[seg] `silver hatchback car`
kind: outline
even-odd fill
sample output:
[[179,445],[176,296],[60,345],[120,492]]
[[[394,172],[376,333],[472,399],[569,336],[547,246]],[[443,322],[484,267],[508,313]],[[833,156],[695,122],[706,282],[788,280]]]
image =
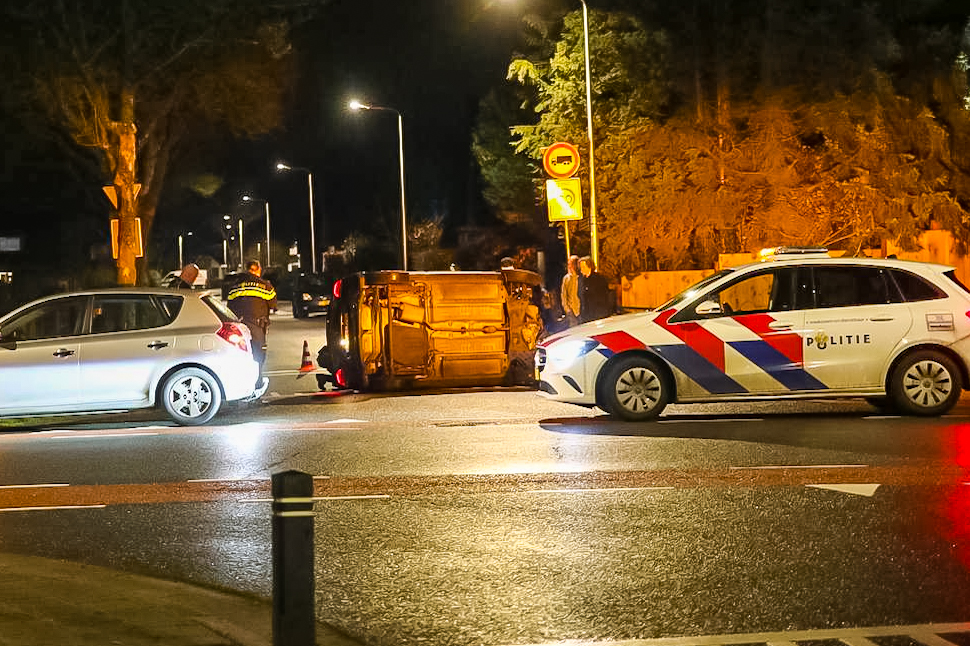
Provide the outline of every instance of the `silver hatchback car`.
[[159,406],[179,425],[204,425],[217,414],[223,402],[243,399],[253,395],[259,369],[251,353],[251,332],[216,297],[205,293],[164,289],[114,288],[60,294],[36,300],[0,318],[0,417],[12,417],[137,409]]

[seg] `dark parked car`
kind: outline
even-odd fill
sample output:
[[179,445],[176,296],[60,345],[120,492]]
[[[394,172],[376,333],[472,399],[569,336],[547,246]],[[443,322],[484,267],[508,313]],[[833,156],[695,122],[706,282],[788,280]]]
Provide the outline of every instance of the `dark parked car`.
[[332,285],[323,275],[305,274],[300,274],[295,277],[292,293],[292,310],[294,318],[305,318],[312,314],[327,314],[330,306]]

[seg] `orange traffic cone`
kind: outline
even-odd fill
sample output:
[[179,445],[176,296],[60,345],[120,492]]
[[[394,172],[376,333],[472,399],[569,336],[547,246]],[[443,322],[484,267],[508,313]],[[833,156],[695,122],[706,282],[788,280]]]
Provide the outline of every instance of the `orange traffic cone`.
[[311,359],[307,341],[304,341],[303,347],[301,368],[300,366],[298,378],[303,376],[308,373],[316,371]]

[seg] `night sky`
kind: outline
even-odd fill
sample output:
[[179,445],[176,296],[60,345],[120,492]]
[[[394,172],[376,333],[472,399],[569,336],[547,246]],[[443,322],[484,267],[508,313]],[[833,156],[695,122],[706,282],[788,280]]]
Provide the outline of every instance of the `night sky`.
[[393,108],[403,113],[408,221],[442,215],[451,236],[455,228],[479,217],[483,208],[470,152],[470,138],[479,99],[491,87],[503,82],[521,19],[510,3],[485,6],[485,0],[334,0],[313,21],[299,26],[293,34],[297,59],[297,76],[284,129],[256,142],[227,142],[225,154],[212,156],[208,172],[225,175],[226,184],[216,197],[203,201],[187,199],[183,185],[191,179],[175,170],[155,222],[159,248],[199,218],[208,218],[216,205],[252,219],[253,236],[260,236],[258,220],[263,205],[236,207],[238,196],[250,192],[271,202],[273,239],[299,239],[302,251],[308,247],[307,183],[305,173],[278,174],[273,170],[278,160],[313,171],[318,251],[341,242],[350,231],[383,218],[395,236],[399,228],[399,182],[397,116],[389,111],[349,111],[350,99]]

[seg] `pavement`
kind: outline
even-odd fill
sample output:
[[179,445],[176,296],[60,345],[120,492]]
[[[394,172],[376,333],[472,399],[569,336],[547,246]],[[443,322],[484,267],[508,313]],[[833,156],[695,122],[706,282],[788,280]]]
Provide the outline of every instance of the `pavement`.
[[[0,552],[0,646],[273,646],[273,613],[271,601],[227,591],[159,579],[68,561]],[[358,642],[318,622],[315,643],[319,646],[358,646]]]

